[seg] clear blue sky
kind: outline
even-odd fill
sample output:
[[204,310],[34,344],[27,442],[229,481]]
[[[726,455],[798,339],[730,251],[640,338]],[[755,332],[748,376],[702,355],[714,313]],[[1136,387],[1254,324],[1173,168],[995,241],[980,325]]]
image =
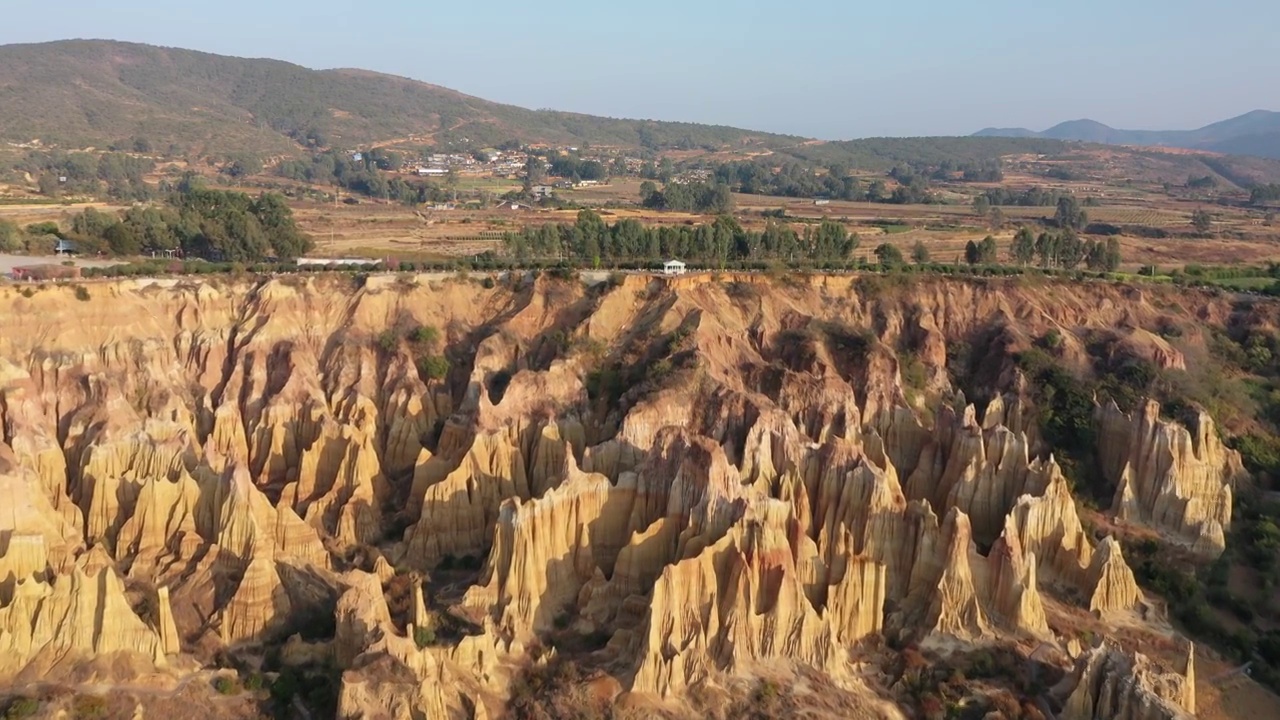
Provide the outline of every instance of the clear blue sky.
[[1190,129],[1257,108],[1280,110],[1280,1],[1269,0],[1074,0],[887,1],[795,0],[788,1],[618,0],[389,0],[358,2],[347,0],[223,0],[213,3],[177,3],[154,0],[6,0],[0,8],[0,44],[74,38],[110,38],[243,56],[279,58],[315,68],[358,67],[403,75],[501,102],[614,116],[717,123],[832,139],[880,135],[966,134],[990,125],[1043,128],[1063,120],[1087,117],[1129,129]]

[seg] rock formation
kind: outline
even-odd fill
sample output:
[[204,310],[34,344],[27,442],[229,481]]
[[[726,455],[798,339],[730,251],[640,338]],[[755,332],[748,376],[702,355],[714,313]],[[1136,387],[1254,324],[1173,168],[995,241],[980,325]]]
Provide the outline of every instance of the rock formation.
[[1223,551],[1223,531],[1231,526],[1232,488],[1243,472],[1239,453],[1225,447],[1215,431],[1212,419],[1205,413],[1199,413],[1190,429],[1161,419],[1159,403],[1150,401],[1131,416],[1123,414],[1112,402],[1099,407],[1096,414],[1100,430],[1099,454],[1104,472],[1117,488],[1112,510],[1122,519],[1149,524],[1178,536],[1214,558]]
[[1042,600],[1038,587],[1036,558],[1034,554],[1024,555],[1017,530],[1009,516],[1005,531],[993,546],[987,558],[984,576],[978,582],[978,586],[985,595],[988,612],[1015,630],[1042,637],[1050,636]]
[[439,482],[426,488],[418,523],[406,533],[409,557],[414,564],[429,569],[446,556],[461,556],[479,552],[487,552],[502,501],[512,497],[529,498],[530,494],[524,459],[505,433],[484,433],[477,436],[459,466]]
[[157,589],[157,631],[160,638],[161,648],[166,655],[177,655],[181,650],[181,639],[173,615],[168,587],[162,586]]
[[1063,681],[1071,689],[1061,716],[1065,720],[1103,720],[1109,718],[1139,718],[1143,720],[1190,720],[1195,714],[1194,670],[1193,666],[1194,648],[1189,649],[1188,664],[1185,674],[1163,671],[1143,654],[1129,655],[1115,647],[1105,643],[1085,653],[1078,661],[1073,674]]
[[633,689],[665,695],[676,692],[716,672],[731,671],[738,664],[761,659],[786,657],[838,673],[843,662],[836,650],[840,638],[852,643],[877,628],[880,608],[873,604],[884,594],[883,568],[868,562],[857,562],[830,596],[834,607],[822,614],[808,601],[788,538],[789,513],[786,504],[767,500],[756,515],[750,513],[721,539],[695,556],[667,567],[655,584],[646,620],[636,636],[638,664]]
[[243,641],[264,639],[286,622],[292,608],[288,593],[283,586],[273,558],[267,553],[260,553],[255,555],[248,565],[231,599],[221,612],[221,635],[225,643],[232,644]]
[[987,616],[980,604],[970,565],[970,557],[976,553],[972,545],[971,527],[967,516],[954,507],[948,514],[941,528],[937,526],[936,516],[925,510],[916,545],[916,562],[912,569],[910,588],[904,604],[904,615],[908,625],[921,627],[929,631],[969,641],[989,633]]
[[614,492],[605,476],[583,474],[577,469],[567,445],[562,443],[557,474],[567,478],[541,498],[522,503],[513,497],[504,502],[497,523],[493,547],[480,583],[468,594],[467,603],[491,609],[499,625],[520,638],[551,629],[558,614],[577,599],[580,588],[599,570],[612,570],[612,562],[623,544],[629,508],[611,498]]
[[51,585],[35,580],[19,581],[8,605],[0,610],[0,674],[10,675],[24,672],[36,678],[56,666],[88,663],[100,656],[121,653],[131,657],[135,666],[163,662],[163,647],[160,637],[134,613],[125,597],[122,581],[109,566],[89,574],[77,566],[69,574],[57,577]]
[[1109,536],[1100,545],[1094,555],[1088,571],[1088,584],[1094,588],[1089,605],[1089,610],[1103,615],[1114,612],[1133,610],[1140,601],[1142,596],[1131,570],[1124,561],[1119,542]]
[[[561,660],[600,670],[574,691],[665,713],[784,671],[805,679],[794,686],[885,695],[879,636],[933,653],[1022,642],[1072,649],[1079,662],[1059,695],[1070,718],[1178,718],[1196,708],[1191,660],[1183,676],[1110,646],[1079,653],[1079,638],[1054,636],[1092,611],[1091,623],[1142,633],[1152,617],[1119,545],[1133,524],[1152,527],[1208,558],[1225,547],[1240,464],[1204,414],[1184,428],[1148,404],[1129,416],[1111,404],[1095,409],[1100,470],[1118,489],[1109,517],[1120,529],[1095,545],[1049,442],[1035,388],[1014,359],[1050,329],[1061,333],[1063,368],[1087,373],[1089,333],[1108,332],[1128,351],[1170,367],[1190,367],[1179,346],[1150,333],[1174,306],[1110,284],[1038,286],[918,277],[909,293],[840,274],[775,283],[761,276],[625,279],[596,285],[515,273],[492,282],[374,274],[359,287],[338,275],[210,282],[129,281],[94,284],[95,303],[75,303],[61,285],[27,295],[0,288],[0,605],[0,681],[182,682],[223,655],[340,670],[339,717],[499,717],[540,672],[555,673]],[[1219,322],[1235,311],[1225,299],[1179,291],[1180,323]],[[447,377],[426,377],[417,363],[427,352],[448,357]],[[970,378],[947,352],[963,342],[972,352]]]

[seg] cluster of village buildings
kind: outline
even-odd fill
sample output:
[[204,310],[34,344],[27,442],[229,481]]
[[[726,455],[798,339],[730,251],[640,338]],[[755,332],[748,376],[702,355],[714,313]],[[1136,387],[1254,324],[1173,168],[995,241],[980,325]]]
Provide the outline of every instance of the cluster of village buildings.
[[451,170],[466,174],[489,175],[496,177],[514,177],[523,172],[528,159],[527,154],[521,151],[502,152],[493,148],[480,153],[487,156],[487,161],[481,161],[469,154],[453,153],[437,153],[426,156],[418,163],[407,166],[410,171],[419,176],[428,177],[444,177]]
[[[403,171],[422,177],[433,177],[442,178],[452,171],[460,174],[506,178],[523,177],[529,158],[529,153],[524,150],[505,151],[494,148],[487,148],[478,152],[486,158],[482,161],[469,153],[432,153],[406,165]],[[628,174],[639,174],[647,162],[638,157],[623,156]],[[609,155],[584,155],[580,158],[585,161],[596,161],[612,169],[618,157]],[[575,184],[566,180],[553,186],[563,189],[596,185],[599,181],[585,180]],[[556,148],[545,148],[561,154],[578,153],[580,148],[567,146]]]

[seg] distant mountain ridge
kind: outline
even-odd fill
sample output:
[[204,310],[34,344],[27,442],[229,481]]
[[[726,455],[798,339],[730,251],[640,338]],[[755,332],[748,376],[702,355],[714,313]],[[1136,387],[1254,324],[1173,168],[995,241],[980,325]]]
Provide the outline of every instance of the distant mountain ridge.
[[1097,121],[1086,119],[1063,122],[1041,133],[1023,128],[986,128],[973,135],[981,137],[1043,138],[1120,145],[1161,146],[1280,159],[1280,112],[1256,110],[1237,117],[1214,123],[1195,130],[1177,131],[1126,130],[1113,128]]
[[0,140],[17,144],[34,142],[68,148],[127,146],[140,139],[155,149],[214,154],[245,150],[270,154],[295,152],[308,144],[350,147],[396,141],[438,142],[465,138],[481,147],[509,141],[671,148],[774,148],[795,145],[804,138],[692,123],[607,118],[575,113],[529,109],[492,102],[449,89],[401,77],[354,69],[315,70],[278,60],[238,58],[188,50],[104,40],[69,40],[45,43],[0,45]]

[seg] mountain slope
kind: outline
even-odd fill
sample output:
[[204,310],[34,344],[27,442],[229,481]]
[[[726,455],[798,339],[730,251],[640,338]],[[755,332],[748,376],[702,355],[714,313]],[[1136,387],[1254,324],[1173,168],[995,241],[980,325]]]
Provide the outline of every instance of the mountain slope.
[[587,142],[613,145],[667,147],[783,146],[796,143],[796,138],[718,126],[639,120],[620,120],[569,113],[532,110],[494,103],[430,84],[362,70],[313,70],[276,60],[234,58],[193,51],[109,41],[78,40],[39,44],[0,46],[0,141],[49,143],[67,147],[102,146],[142,138],[160,150],[170,146],[206,152],[246,149],[274,152],[295,151],[300,143],[351,146],[413,136],[440,141],[465,137],[481,145],[511,141],[562,143]]
[[1194,130],[1184,131],[1156,131],[1116,129],[1089,119],[1064,122],[1040,133],[1023,128],[986,128],[973,135],[983,137],[1036,137],[1110,144],[1166,146],[1232,154],[1243,154],[1280,159],[1280,112],[1257,110]]

